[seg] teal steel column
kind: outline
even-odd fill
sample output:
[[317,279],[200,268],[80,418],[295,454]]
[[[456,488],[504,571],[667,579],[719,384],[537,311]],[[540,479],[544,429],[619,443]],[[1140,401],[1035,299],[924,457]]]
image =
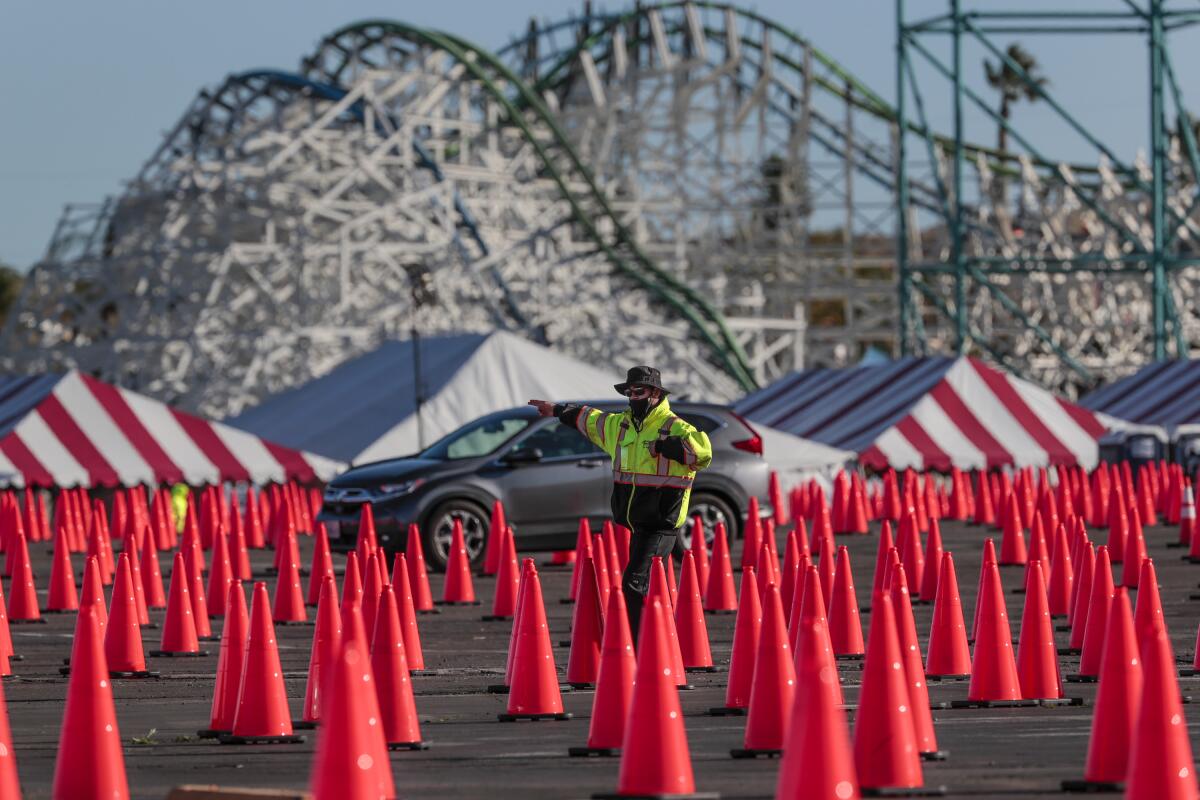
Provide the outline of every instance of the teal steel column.
[[1163,0],[1150,0],[1150,92],[1152,171],[1152,226],[1153,232],[1152,265],[1154,348],[1154,360],[1166,359],[1166,306],[1167,278],[1165,270],[1165,179],[1166,143],[1164,109],[1164,33]]
[[968,327],[966,300],[966,270],[962,238],[963,232],[963,119],[962,96],[963,92],[961,43],[962,35],[962,15],[959,0],[950,0],[952,18],[954,139],[953,144],[953,198],[952,215],[949,221],[951,244],[951,257],[954,267],[955,296],[956,349],[960,355],[966,350]]
[[904,77],[908,69],[905,41],[906,35],[904,20],[904,0],[896,0],[896,108],[897,130],[896,149],[897,169],[896,192],[897,231],[896,254],[898,277],[899,307],[899,356],[910,356],[909,335],[911,310],[911,280],[907,247],[908,241],[908,229],[907,210],[909,205],[906,160],[906,134],[908,122],[906,112]]

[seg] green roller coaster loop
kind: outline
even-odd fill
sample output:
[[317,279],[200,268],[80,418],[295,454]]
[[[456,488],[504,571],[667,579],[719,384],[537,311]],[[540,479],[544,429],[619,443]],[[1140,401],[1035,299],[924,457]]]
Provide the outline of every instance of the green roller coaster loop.
[[[887,122],[896,123],[899,118],[896,108],[883,99],[830,56],[794,31],[760,14],[733,4],[698,0],[671,0],[660,4],[643,6],[631,11],[611,15],[595,14],[589,19],[600,22],[600,27],[581,38],[575,46],[563,51],[548,70],[538,78],[533,88],[540,93],[550,88],[565,77],[564,72],[583,50],[605,42],[619,26],[627,24],[651,11],[662,11],[689,6],[723,12],[732,12],[734,16],[760,25],[778,34],[790,43],[809,51],[813,59],[840,79],[835,82],[818,75],[810,75],[813,85],[849,104]],[[963,142],[963,153],[987,157],[992,171],[1012,175],[1018,171],[1011,164],[1018,161],[1019,156],[981,144]],[[938,133],[916,122],[907,121],[905,127],[911,133],[929,138],[946,149],[953,148],[954,137]],[[1035,156],[1030,162],[1056,176],[1060,163]],[[1068,164],[1069,168],[1077,175],[1097,175],[1099,170],[1095,165]],[[772,54],[776,60],[799,73],[804,74],[803,66],[777,52]],[[762,44],[741,35],[740,44],[759,50]],[[705,27],[705,34],[716,41],[720,38],[720,31]],[[524,44],[527,39],[519,38],[506,46],[505,50]],[[560,23],[564,25],[577,25],[586,19]]]
[[[612,209],[591,173],[539,97],[490,52],[461,38],[389,20],[367,20],[337,31],[327,39],[332,40],[349,33],[376,28],[446,52],[461,64],[500,105],[536,151],[546,170],[571,208],[576,220],[615,266],[683,315],[713,351],[719,362],[744,390],[758,388],[747,357],[720,313],[699,294],[662,270],[642,251],[627,228]],[[621,245],[632,253],[637,265],[632,265],[606,241],[541,142],[514,102],[488,73],[485,67],[491,68],[518,93],[522,106],[529,109],[552,135],[555,146],[567,156],[571,165],[585,181],[593,200],[611,223]],[[709,328],[710,324],[717,329],[717,336]]]

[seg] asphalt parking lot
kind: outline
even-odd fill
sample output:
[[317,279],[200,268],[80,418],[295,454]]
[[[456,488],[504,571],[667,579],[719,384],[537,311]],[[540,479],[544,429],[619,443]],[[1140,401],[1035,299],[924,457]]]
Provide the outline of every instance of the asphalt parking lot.
[[[571,721],[499,723],[495,715],[504,710],[505,696],[485,693],[503,675],[510,623],[481,621],[489,609],[493,580],[476,578],[476,590],[484,606],[443,608],[440,614],[419,617],[428,675],[414,677],[417,706],[429,751],[390,754],[398,796],[412,798],[475,798],[498,794],[527,798],[573,798],[616,789],[617,760],[568,758],[567,747],[585,742],[593,692],[564,693],[564,707],[575,716]],[[171,787],[186,783],[305,789],[317,732],[309,731],[304,745],[235,746],[196,738],[196,730],[207,727],[218,644],[207,659],[152,659],[160,679],[114,681],[114,692],[131,793],[136,798],[164,798]],[[1060,797],[1059,780],[1081,776],[1088,740],[1094,684],[1065,684],[1066,694],[1084,698],[1084,707],[942,710],[933,712],[940,748],[950,751],[947,761],[925,764],[926,784],[946,786],[948,797]],[[46,616],[46,625],[12,625],[14,647],[25,660],[12,663],[15,676],[4,682],[24,797],[49,798],[67,681],[57,670],[69,652],[75,614]],[[723,703],[725,673],[691,675],[696,690],[681,693],[697,788],[729,798],[772,798],[779,761],[731,759],[729,749],[740,746],[744,717],[706,717],[704,710]],[[1181,551],[1164,547],[1177,536],[1171,528],[1147,528],[1147,543],[1158,570],[1164,610],[1178,661],[1191,663],[1200,603],[1188,599],[1200,579],[1200,566],[1180,561]],[[945,549],[954,553],[967,620],[972,612],[984,530],[950,522],[942,528]],[[277,631],[292,713],[297,720],[304,691],[312,627],[280,626]],[[540,570],[553,642],[569,637],[571,606],[558,603],[567,592],[570,569],[545,567]],[[860,605],[868,605],[877,538],[872,535],[837,537],[850,548]],[[734,617],[707,616],[715,661],[728,664]],[[1018,635],[1022,597],[1007,591],[1020,585],[1021,568],[1002,567],[1014,636]],[[965,682],[930,685],[931,701],[966,698]],[[45,543],[31,546],[39,586],[44,590],[51,560]],[[847,703],[856,702],[859,672],[852,664],[841,669]],[[932,607],[915,609],[923,646]],[[1195,749],[1200,706],[1185,706]],[[256,570],[270,563],[270,551],[251,551]],[[158,646],[158,629],[143,630],[147,651]],[[1200,688],[1192,678],[1180,680],[1185,697]],[[1074,672],[1076,658],[1061,657],[1062,673]],[[567,649],[556,649],[559,671],[565,673]],[[435,598],[440,595],[441,575],[431,576]],[[160,555],[164,575],[170,574],[167,555]],[[1093,531],[1093,541],[1103,542],[1105,531]],[[306,564],[310,541],[300,543]],[[163,611],[151,611],[152,620],[161,622]],[[75,568],[81,573],[82,557],[74,556]],[[334,556],[339,573],[344,558]]]

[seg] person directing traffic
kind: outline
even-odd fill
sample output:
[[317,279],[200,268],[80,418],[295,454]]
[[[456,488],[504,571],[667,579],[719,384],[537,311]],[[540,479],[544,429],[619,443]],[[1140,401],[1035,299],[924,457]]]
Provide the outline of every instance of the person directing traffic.
[[615,522],[631,530],[630,552],[622,583],[633,639],[636,644],[644,598],[648,591],[653,556],[667,558],[688,515],[689,498],[696,472],[711,465],[712,450],[708,435],[672,413],[659,370],[645,365],[629,368],[626,380],[613,387],[630,401],[628,410],[610,413],[588,406],[530,400],[542,416],[556,416],[562,424],[575,429],[613,458],[613,488],[610,504]]

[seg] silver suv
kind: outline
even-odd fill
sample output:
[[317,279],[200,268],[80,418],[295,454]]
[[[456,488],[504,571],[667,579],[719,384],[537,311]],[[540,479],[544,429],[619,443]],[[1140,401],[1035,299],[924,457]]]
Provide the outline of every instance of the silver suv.
[[[408,523],[417,522],[422,532],[424,552],[432,568],[444,568],[454,518],[462,521],[467,549],[474,563],[482,558],[494,500],[500,499],[520,550],[558,550],[574,548],[579,519],[586,516],[596,531],[611,515],[609,501],[612,485],[610,460],[604,452],[554,418],[540,418],[532,407],[525,406],[489,414],[459,428],[418,454],[352,467],[328,485],[319,519],[327,524],[333,549],[344,551],[354,548],[362,504],[371,502],[380,544],[388,551],[404,549]],[[709,435],[713,450],[712,466],[698,473],[691,497],[689,516],[700,515],[709,539],[716,521],[724,522],[731,536],[738,537],[750,496],[758,497],[764,514],[771,512],[767,499],[769,467],[763,457],[762,439],[749,423],[726,406],[679,401],[672,403],[672,411]],[[621,411],[627,406],[619,401],[587,401],[587,405],[609,411]],[[681,546],[690,545],[690,530],[685,526]]]

